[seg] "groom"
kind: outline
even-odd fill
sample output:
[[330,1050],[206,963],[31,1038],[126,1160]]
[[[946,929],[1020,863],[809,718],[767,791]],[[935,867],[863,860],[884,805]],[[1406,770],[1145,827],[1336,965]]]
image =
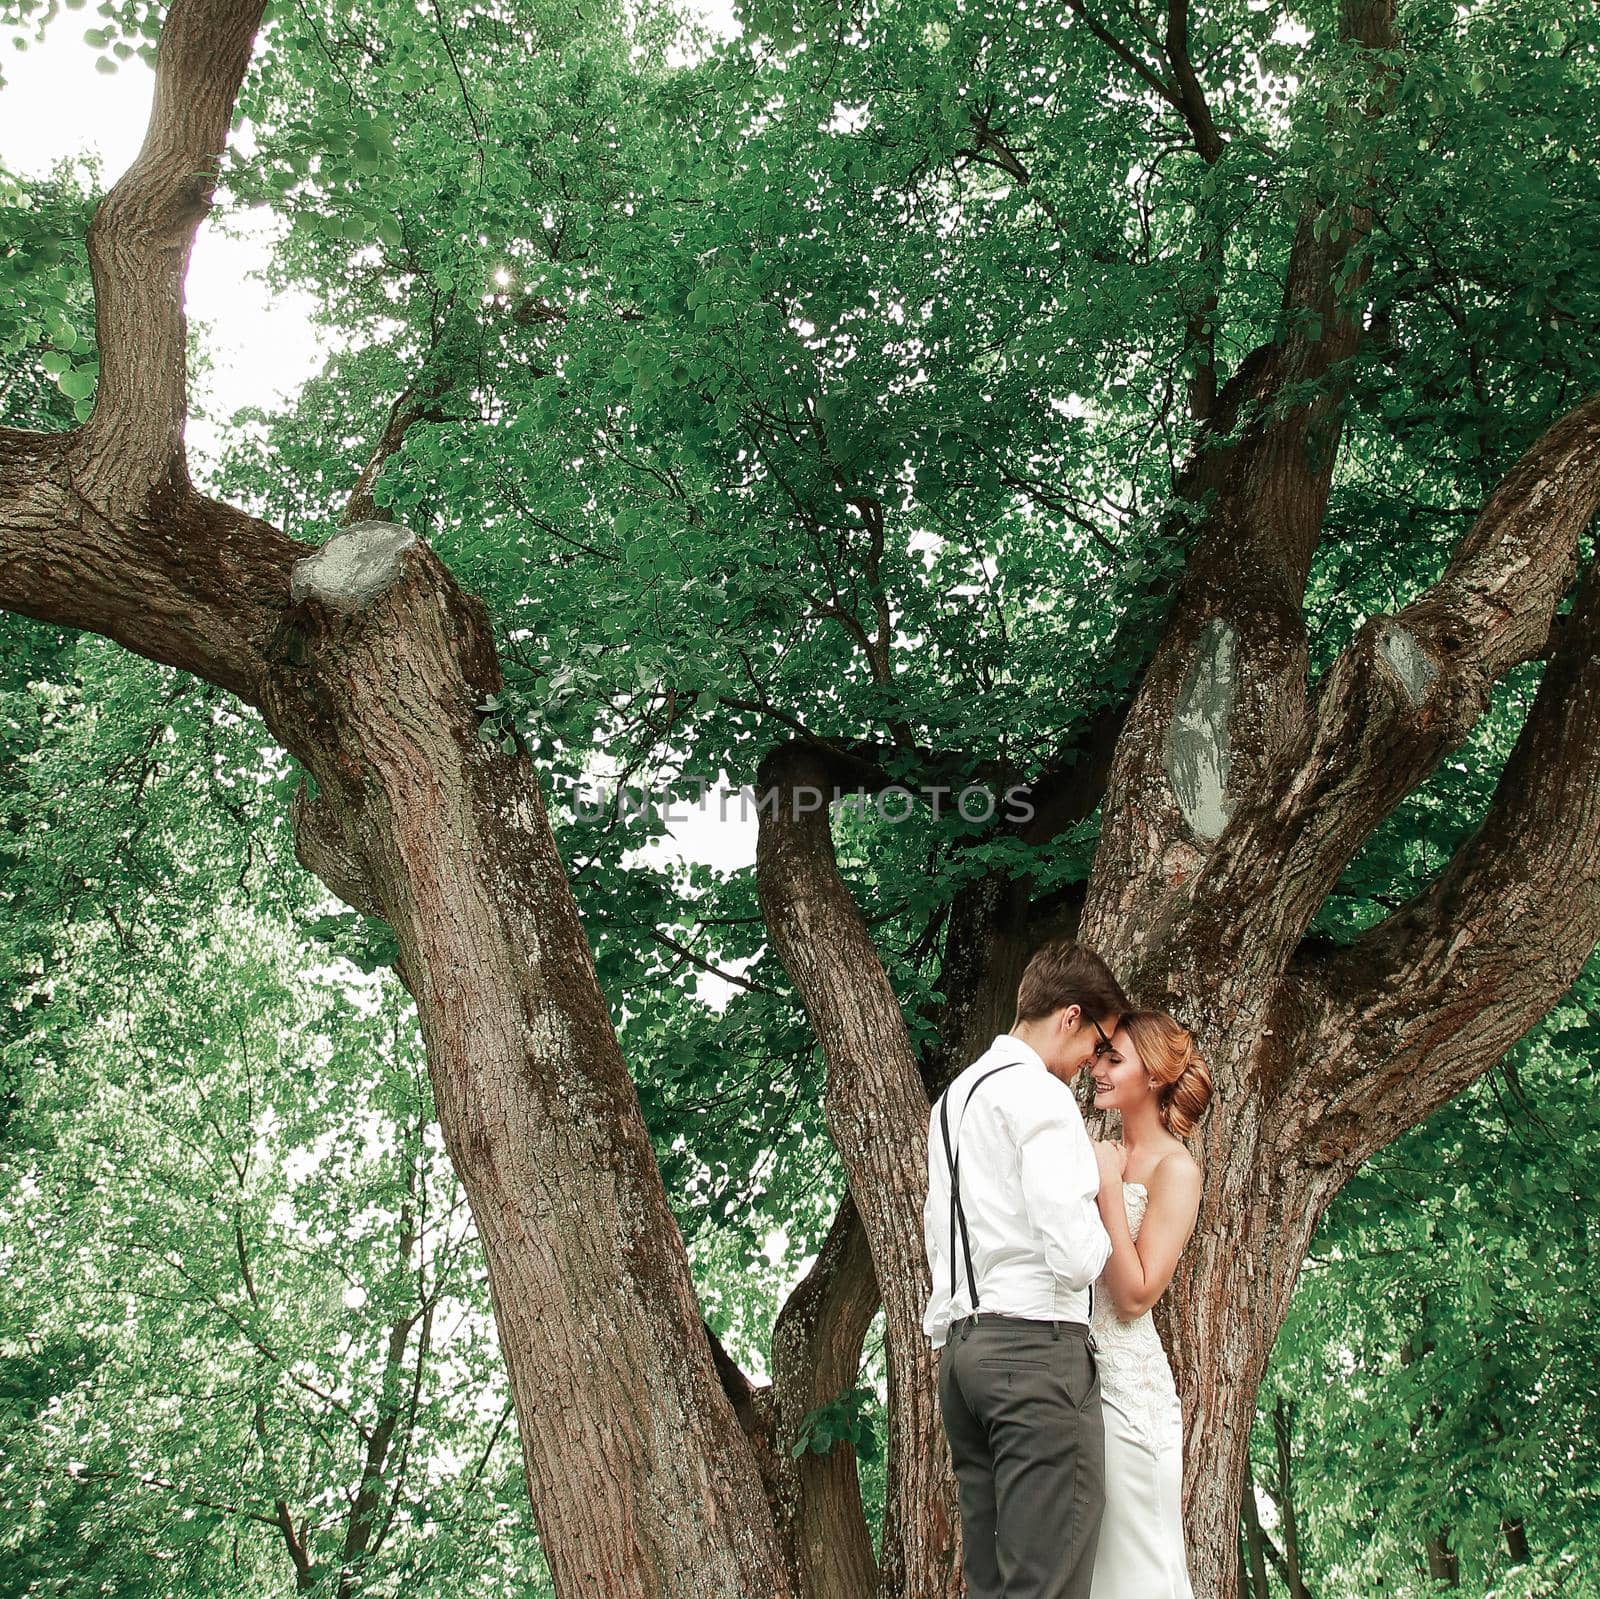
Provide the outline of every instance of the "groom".
[[967,1599],[1087,1599],[1104,1501],[1104,1440],[1098,1377],[1090,1333],[1091,1287],[1112,1249],[1096,1208],[1100,1172],[1069,1082],[1093,1057],[1104,1052],[1128,1001],[1103,959],[1067,938],[1041,946],[1023,971],[1012,1028],[951,1082],[930,1115],[924,1234],[933,1287],[922,1325],[940,1355],[938,1395],[959,1486]]

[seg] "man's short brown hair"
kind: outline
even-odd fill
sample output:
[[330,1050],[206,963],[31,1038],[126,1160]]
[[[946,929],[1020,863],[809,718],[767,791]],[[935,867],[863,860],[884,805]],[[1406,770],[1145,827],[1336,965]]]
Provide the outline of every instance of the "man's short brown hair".
[[1031,955],[1018,989],[1016,1023],[1042,1018],[1075,1003],[1085,1015],[1097,1021],[1127,1013],[1132,1007],[1118,982],[1103,959],[1092,950],[1067,937],[1050,940]]

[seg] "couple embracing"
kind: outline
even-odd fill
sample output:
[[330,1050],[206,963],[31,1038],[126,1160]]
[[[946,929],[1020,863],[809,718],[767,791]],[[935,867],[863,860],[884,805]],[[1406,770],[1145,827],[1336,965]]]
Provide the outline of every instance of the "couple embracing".
[[[1037,950],[1022,976],[1013,1025],[953,1081],[931,1111],[924,1233],[933,1286],[923,1328],[940,1354],[938,1395],[958,1483],[967,1599],[1192,1599],[1181,1521],[1182,1422],[1173,1377],[1150,1315],[1195,1227],[1202,1173],[1183,1143],[1211,1096],[1210,1075],[1188,1032],[1166,1013],[1133,1010],[1106,964],[1086,947],[1061,938]],[[1087,1067],[1097,1109],[1121,1112],[1121,1142],[1091,1142],[1070,1084]]]

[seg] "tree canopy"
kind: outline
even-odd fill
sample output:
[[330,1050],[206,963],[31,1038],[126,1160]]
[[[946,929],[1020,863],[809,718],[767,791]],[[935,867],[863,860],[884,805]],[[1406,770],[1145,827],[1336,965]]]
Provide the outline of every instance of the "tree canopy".
[[[1331,349],[1339,318],[1362,336],[1270,397],[1281,414],[1335,394],[1343,431],[1303,603],[1311,678],[1318,683],[1362,627],[1426,593],[1522,452],[1600,386],[1600,16],[1546,1],[1399,4],[1392,43],[1357,43],[1334,3],[1176,6],[1177,36],[1137,4],[740,4],[731,39],[678,6],[524,0],[373,7],[271,1],[240,94],[218,218],[263,206],[283,225],[271,281],[311,293],[332,358],[291,404],[238,415],[206,488],[312,544],[362,517],[403,521],[485,605],[505,681],[472,710],[485,746],[531,757],[712,1335],[760,1377],[784,1293],[825,1244],[847,1186],[825,1111],[827,1055],[763,917],[755,873],[644,851],[663,821],[585,803],[601,773],[657,796],[748,783],[785,738],[950,795],[939,814],[836,816],[833,845],[925,1068],[950,1040],[946,951],[962,896],[999,881],[1050,910],[1079,907],[1101,834],[1098,796],[1066,825],[1027,838],[953,802],[1090,768],[1097,728],[1121,715],[1153,656],[1216,489],[1196,493],[1185,464],[1243,433],[1227,389],[1263,348]],[[384,920],[330,900],[294,864],[287,805],[306,773],[247,704],[90,637],[8,617],[0,641],[0,889],[7,1004],[0,1008],[0,1249],[13,1295],[0,1335],[4,1592],[172,1593],[358,1572],[365,1591],[542,1592],[484,1270],[438,1135],[420,1038]],[[1311,1592],[1424,1594],[1430,1558],[1486,1592],[1580,1591],[1593,1556],[1592,1385],[1593,965],[1565,1003],[1479,1087],[1379,1157],[1333,1202],[1264,1388],[1252,1466],[1271,1537],[1291,1493]],[[91,417],[100,367],[85,239],[99,180],[66,170],[38,181],[0,173],[0,426],[63,434]],[[1468,738],[1377,825],[1310,922],[1312,948],[1341,949],[1431,886],[1484,819],[1554,644],[1506,670]],[[854,1383],[785,1446],[855,1449],[875,1529],[886,1494],[883,1351],[871,1346]],[[108,71],[153,59],[163,12],[138,0],[82,12]],[[1305,228],[1336,260],[1327,308],[1285,297],[1288,267]],[[9,0],[5,19],[21,38],[57,17],[56,1]],[[1292,1427],[1293,1481],[1279,1477],[1274,1418]]]

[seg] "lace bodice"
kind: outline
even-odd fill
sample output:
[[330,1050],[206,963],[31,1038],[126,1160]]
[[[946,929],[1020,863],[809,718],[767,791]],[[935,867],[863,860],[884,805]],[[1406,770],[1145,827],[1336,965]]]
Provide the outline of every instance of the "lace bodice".
[[[1170,1367],[1150,1312],[1124,1320],[1118,1313],[1103,1277],[1095,1286],[1091,1329],[1096,1343],[1103,1401],[1116,1404],[1147,1434],[1152,1446],[1181,1432],[1181,1412]],[[1124,1183],[1123,1192],[1130,1233],[1137,1242],[1148,1205],[1148,1191],[1142,1183]]]

